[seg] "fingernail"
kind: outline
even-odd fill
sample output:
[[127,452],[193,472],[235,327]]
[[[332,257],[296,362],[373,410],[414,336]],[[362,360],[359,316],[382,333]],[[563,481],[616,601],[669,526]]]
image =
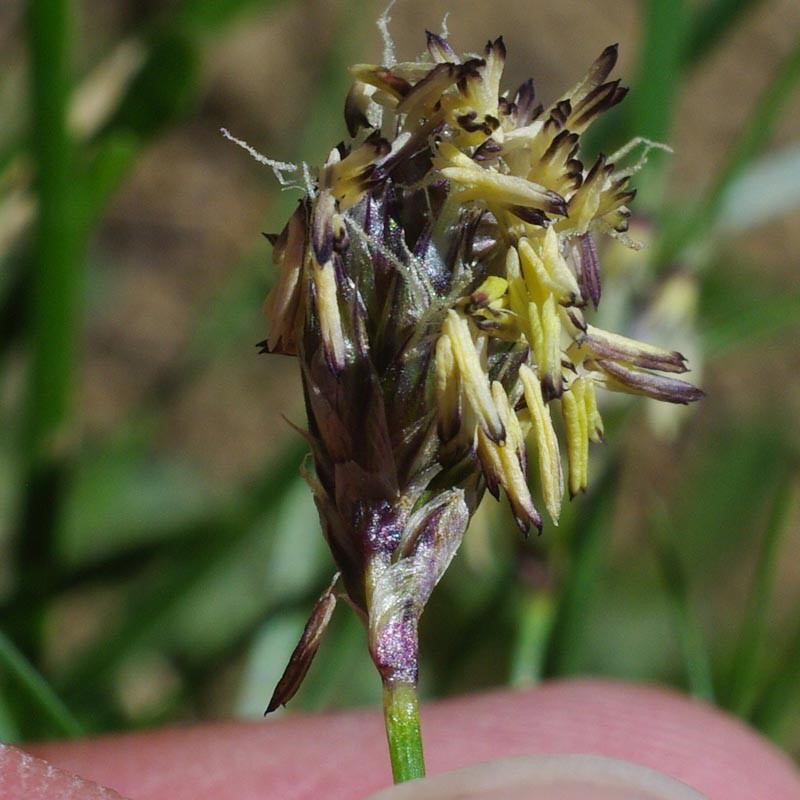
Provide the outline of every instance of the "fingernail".
[[709,800],[689,786],[652,769],[640,765],[596,755],[541,755],[516,757],[478,764],[418,781],[414,781],[387,789],[370,796],[369,800],[597,800]]

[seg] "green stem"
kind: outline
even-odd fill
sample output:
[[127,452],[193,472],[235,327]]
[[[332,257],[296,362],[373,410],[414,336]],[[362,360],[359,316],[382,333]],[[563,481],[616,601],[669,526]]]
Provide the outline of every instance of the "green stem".
[[37,166],[38,220],[35,238],[31,317],[31,359],[27,413],[23,444],[25,454],[34,465],[49,460],[68,421],[71,408],[73,378],[82,279],[80,258],[76,248],[75,215],[81,199],[75,196],[72,143],[67,128],[67,111],[70,88],[69,66],[70,60],[71,0],[32,0],[28,9],[28,34],[31,64],[32,124],[32,150]]
[[394,782],[399,783],[424,777],[425,773],[419,714],[419,704],[415,685],[408,683],[385,681],[383,694],[385,723]]
[[[28,329],[29,361],[23,422],[20,433],[20,474],[18,534],[20,585],[46,586],[50,568],[54,531],[58,523],[70,444],[74,373],[79,325],[83,267],[77,244],[75,221],[82,199],[76,191],[73,144],[67,127],[67,111],[71,88],[70,68],[72,17],[72,0],[31,0],[27,8],[27,28],[30,63],[31,121],[31,154],[36,166],[36,194],[38,213],[32,248]],[[14,634],[17,643],[34,663],[38,660],[41,616],[34,607],[29,624]]]
[[[632,94],[634,101],[630,109],[632,130],[637,134],[662,143],[668,139],[673,122],[681,84],[676,78],[680,71],[689,18],[687,3],[683,0],[645,0],[644,5],[644,37],[635,87],[638,91]],[[650,208],[657,208],[662,199],[666,180],[665,168],[668,162],[664,152],[654,152],[649,159],[648,168],[641,175],[638,183],[639,197]]]
[[539,589],[532,591],[527,591],[519,604],[516,639],[512,651],[509,683],[513,686],[524,686],[539,682],[543,676],[547,651],[555,615],[555,605],[552,593],[549,589]]

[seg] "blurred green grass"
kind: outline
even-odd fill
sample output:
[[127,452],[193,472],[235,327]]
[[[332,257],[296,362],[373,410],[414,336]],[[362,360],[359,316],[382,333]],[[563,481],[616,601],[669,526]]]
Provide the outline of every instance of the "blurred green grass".
[[[194,318],[179,359],[111,433],[82,436],[86,413],[76,389],[82,378],[83,339],[99,282],[91,243],[152,148],[195,120],[208,87],[207,68],[227,36],[291,10],[290,0],[186,0],[134,19],[107,51],[133,38],[141,55],[116,93],[102,123],[80,134],[69,123],[70,105],[82,77],[72,69],[79,46],[75,6],[67,0],[33,0],[26,11],[28,137],[0,140],[0,224],[26,197],[33,212],[12,230],[0,273],[0,411],[3,432],[0,448],[0,739],[53,738],[231,714],[258,715],[331,568],[309,494],[299,478],[303,442],[265,443],[259,465],[245,477],[213,485],[203,467],[160,446],[174,421],[166,401],[252,347],[251,326],[271,275],[250,255],[232,265],[206,308]],[[788,357],[784,342],[800,329],[800,288],[753,278],[784,273],[755,257],[730,250],[729,237],[799,211],[797,143],[769,153],[773,135],[800,82],[800,41],[785,55],[714,174],[704,175],[695,190],[672,190],[671,158],[659,157],[639,176],[650,244],[621,312],[630,325],[643,324],[658,292],[680,275],[697,291],[698,307],[674,319],[694,338],[710,396],[697,413],[684,410],[675,437],[660,439],[638,405],[606,409],[608,444],[595,451],[592,485],[539,540],[522,544],[502,507],[482,509],[455,564],[423,617],[423,692],[431,697],[485,686],[588,673],[666,682],[733,710],[800,756],[800,628],[800,580],[785,565],[797,562],[798,431],[791,423],[800,385],[795,374],[764,376]],[[769,1],[717,0],[699,4],[646,0],[640,4],[640,51],[631,94],[613,122],[593,138],[595,148],[639,135],[670,141],[688,85],[713,66],[715,53]],[[339,113],[347,87],[346,65],[377,51],[373,4],[351,0],[337,6],[333,34],[314,47],[303,128],[286,132],[287,158],[318,160],[344,133]],[[294,706],[311,710],[379,701],[380,692],[356,618],[340,611]],[[295,200],[265,183],[274,227]],[[753,198],[752,181],[771,164],[767,204]],[[271,395],[258,407],[281,425]],[[271,368],[253,357],[252,370]]]

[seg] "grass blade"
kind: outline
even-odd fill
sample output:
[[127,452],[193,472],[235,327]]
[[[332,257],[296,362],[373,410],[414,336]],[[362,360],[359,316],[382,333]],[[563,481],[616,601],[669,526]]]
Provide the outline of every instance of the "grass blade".
[[689,20],[685,0],[648,0],[645,4],[645,22],[640,54],[640,61],[636,83],[638,90],[631,98],[633,128],[641,135],[654,139],[664,139],[670,130],[678,87],[683,45]]
[[26,710],[29,715],[34,708],[52,724],[50,730],[56,735],[71,737],[78,737],[84,733],[82,726],[65,705],[42,676],[30,663],[4,633],[0,630],[0,664],[29,700]]
[[72,145],[67,129],[67,111],[69,92],[71,10],[69,0],[31,0],[28,12],[28,40],[31,62],[32,150],[37,170],[38,215],[33,260],[33,280],[31,319],[31,358],[27,412],[23,433],[22,451],[33,464],[48,460],[53,443],[63,431],[69,418],[76,347],[82,274],[74,227],[74,166]]
[[703,631],[692,603],[688,576],[679,552],[675,545],[676,538],[673,527],[664,510],[654,516],[653,526],[657,560],[662,576],[665,589],[672,607],[675,627],[683,657],[689,691],[694,696],[710,702],[715,701],[711,662]]
[[604,535],[607,531],[615,499],[614,487],[619,477],[620,467],[618,459],[613,460],[606,467],[600,480],[583,501],[576,515],[565,578],[559,597],[546,666],[548,676],[563,676],[576,674],[581,668],[589,610],[597,584],[597,577],[602,567],[605,541]]
[[794,476],[787,476],[781,482],[776,493],[766,531],[760,549],[752,592],[735,651],[732,670],[725,705],[740,716],[747,718],[751,715],[758,693],[760,672],[759,668],[766,644],[768,628],[768,616],[772,599],[781,546],[788,531],[787,521],[796,502],[795,481]]
[[[32,113],[31,153],[35,164],[38,213],[32,245],[31,283],[27,324],[28,351],[27,382],[19,448],[20,480],[17,542],[21,583],[35,581],[49,562],[54,532],[59,520],[71,416],[84,264],[77,235],[75,210],[80,206],[80,198],[75,196],[75,170],[73,149],[67,126],[70,78],[71,3],[67,0],[32,0],[27,9],[27,25]],[[22,631],[16,643],[37,662],[41,619],[36,619]]]
[[544,674],[546,658],[556,610],[554,599],[550,591],[546,589],[526,590],[518,602],[516,637],[511,654],[508,682],[510,686],[524,686],[539,682]]
[[[645,4],[645,21],[638,73],[634,83],[635,89],[630,96],[630,128],[636,135],[643,136],[655,141],[667,141],[672,126],[680,85],[680,78],[685,38],[687,33],[689,16],[685,0],[648,0]],[[658,202],[662,194],[664,178],[665,153],[653,152],[648,168],[640,177],[639,190],[646,204],[652,205]]]
[[747,123],[731,149],[727,160],[700,204],[688,217],[682,216],[665,227],[659,250],[656,255],[656,264],[663,265],[673,263],[680,254],[703,238],[716,223],[727,191],[769,140],[785,106],[800,81],[800,40],[798,40],[759,99]]
[[23,737],[21,732],[17,724],[4,692],[0,690],[0,742],[9,743],[20,741]]
[[176,15],[177,27],[196,31],[198,33],[219,33],[220,29],[234,22],[242,15],[249,12],[254,13],[265,13],[286,0],[184,0]]
[[707,213],[717,215],[722,198],[734,179],[738,177],[768,141],[785,106],[800,80],[800,39],[780,66],[775,76],[759,99],[747,125],[732,149],[725,165],[718,176],[713,187],[706,200]]
[[[634,84],[636,91],[630,100],[635,100],[638,91],[646,92],[649,85],[641,81],[670,77],[677,88],[687,71],[712,54],[728,32],[737,24],[746,13],[757,6],[763,0],[711,0],[692,13],[687,8],[684,2],[679,10],[680,19],[670,19],[670,10],[676,6],[665,1],[657,9],[651,5],[645,9],[647,43],[653,40],[658,48],[670,41],[675,49],[672,53],[643,52],[640,63],[656,66],[666,56],[672,66],[673,72],[660,74],[650,66],[642,70]],[[596,154],[601,142],[612,145],[612,150],[635,136],[644,134],[634,123],[630,104],[626,103],[604,116],[583,135],[585,151]],[[660,41],[661,32],[658,26],[666,23],[667,37]],[[676,36],[678,25],[683,29],[683,36]],[[665,138],[665,131],[658,135]]]
[[800,329],[800,292],[790,290],[779,293],[764,287],[754,286],[751,278],[733,267],[729,260],[716,262],[703,274],[702,301],[702,317],[705,321],[702,333],[703,352],[707,360],[711,360],[737,347],[752,347],[769,338],[788,336]]
[[684,59],[687,66],[694,66],[712,51],[724,37],[741,19],[744,15],[758,6],[763,0],[713,0],[705,3],[694,13],[685,46]]
[[193,545],[189,553],[178,536],[167,566],[147,584],[147,592],[133,602],[117,628],[81,657],[68,671],[61,684],[65,693],[80,696],[85,692],[81,687],[91,686],[93,692],[109,678],[115,668],[136,648],[151,641],[175,613],[184,597],[208,577],[228,554],[251,533],[256,522],[282,502],[288,486],[298,479],[298,466],[301,459],[300,448],[293,446],[265,471],[264,480],[232,503],[230,513],[219,518],[208,519],[201,526],[204,535],[194,534]]
[[[626,101],[598,120],[582,137],[583,157],[596,155],[599,151],[612,152],[636,136],[643,136],[651,140],[664,142],[668,139],[674,117],[684,63],[682,56],[689,19],[685,0],[648,0],[642,3],[644,21],[638,59],[638,65],[631,91]],[[660,200],[664,182],[665,152],[652,152],[648,160],[648,167],[637,177],[638,205],[643,203],[653,209]]]
[[757,729],[779,743],[785,728],[792,721],[796,721],[796,703],[789,702],[800,693],[800,670],[796,667],[800,661],[800,625],[790,638],[788,644],[779,658],[778,664],[768,684],[754,705],[750,720]]

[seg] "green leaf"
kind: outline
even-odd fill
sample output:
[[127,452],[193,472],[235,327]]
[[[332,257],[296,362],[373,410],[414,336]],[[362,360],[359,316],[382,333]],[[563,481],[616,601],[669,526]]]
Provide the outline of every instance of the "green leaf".
[[713,438],[713,447],[705,447],[702,459],[686,472],[683,484],[675,493],[682,501],[675,510],[675,526],[681,533],[685,563],[696,566],[698,576],[709,582],[729,573],[729,560],[732,549],[747,543],[758,512],[783,470],[786,450],[782,431],[743,425],[742,430],[731,430],[730,423],[726,423],[726,439]]
[[[665,141],[675,112],[674,100],[684,81],[687,71],[709,57],[745,14],[758,5],[763,0],[709,0],[693,11],[683,0],[677,5],[664,0],[660,3],[651,1],[643,4],[645,20],[640,67],[630,99],[602,117],[581,137],[584,153],[594,155],[600,151],[611,152],[635,136],[647,134],[637,124],[652,124],[653,133],[648,136]],[[654,99],[659,93],[668,101],[661,109]],[[645,107],[634,114],[632,106],[638,104],[640,98]],[[655,153],[656,165],[664,161],[664,155]],[[648,98],[651,82],[656,93]],[[676,12],[673,19],[671,11],[674,7]],[[653,177],[654,184],[661,180]]]
[[705,357],[711,358],[721,355],[737,347],[748,346],[757,346],[760,341],[800,329],[800,292],[789,293],[773,296],[763,303],[752,302],[737,312],[730,310],[726,316],[707,327],[703,334]]
[[77,335],[84,264],[75,226],[74,153],[66,118],[70,92],[71,28],[70,3],[66,1],[33,0],[28,10],[28,42],[31,65],[31,101],[33,110],[31,150],[37,174],[36,195],[38,211],[33,248],[33,275],[29,324],[31,353],[21,451],[26,461],[34,466],[49,460],[55,439],[64,432],[72,411],[73,374],[77,350]]
[[727,162],[719,174],[705,202],[708,214],[716,214],[725,191],[768,142],[783,111],[800,80],[800,39],[783,61],[772,80],[760,97],[748,121],[730,153]]
[[[81,199],[74,194],[76,177],[74,144],[68,130],[67,115],[71,89],[72,24],[70,0],[32,0],[27,6],[27,37],[32,115],[30,149],[36,176],[34,200],[38,209],[31,243],[30,282],[24,294],[28,304],[26,321],[27,359],[19,433],[15,435],[19,461],[16,554],[19,585],[33,585],[48,568],[68,469],[75,382],[85,265],[85,242],[77,222]],[[24,630],[15,632],[18,643],[35,662],[40,643],[42,615],[32,614]]]

